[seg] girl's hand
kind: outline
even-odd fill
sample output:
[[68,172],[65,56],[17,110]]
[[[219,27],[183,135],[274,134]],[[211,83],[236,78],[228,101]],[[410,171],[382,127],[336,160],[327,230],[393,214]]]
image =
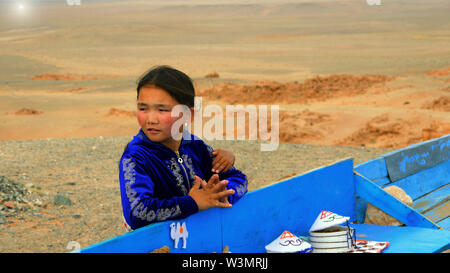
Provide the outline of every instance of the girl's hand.
[[[199,177],[195,175],[195,182],[188,194],[192,197],[197,204],[200,211],[215,207],[229,208],[233,206],[228,202],[228,196],[234,194],[234,190],[227,190],[225,185],[229,182],[225,180],[219,181],[218,175],[214,174],[207,183]],[[202,186],[202,188],[199,187]]]
[[221,149],[218,149],[214,151],[213,150],[212,154],[214,157],[212,164],[213,168],[212,167],[212,172],[215,173],[225,172],[229,170],[234,164],[235,160],[235,157],[233,153],[229,151]]

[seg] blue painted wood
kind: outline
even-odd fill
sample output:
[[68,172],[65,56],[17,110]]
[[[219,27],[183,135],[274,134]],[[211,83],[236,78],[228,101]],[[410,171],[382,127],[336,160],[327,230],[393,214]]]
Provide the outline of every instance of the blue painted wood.
[[446,202],[444,203],[439,205],[435,207],[424,213],[424,215],[428,218],[433,221],[438,221],[445,218],[449,217],[450,207],[450,202]]
[[367,208],[368,202],[363,198],[357,195],[355,197],[355,214],[356,222],[359,223],[364,223],[365,219],[365,213]]
[[[432,192],[413,201],[413,208],[417,210],[422,213],[428,210],[437,205],[445,202],[449,200],[450,198],[450,184],[447,184],[437,189]],[[450,212],[449,210],[449,214],[450,216]]]
[[[220,227],[221,217],[220,208],[215,208],[208,210],[202,211],[187,218],[175,221],[169,221],[153,224],[113,238],[108,240],[88,247],[80,250],[81,253],[147,253],[152,251],[165,245],[169,247],[171,253],[204,252],[221,252],[222,248],[221,225]],[[187,241],[187,245],[186,250],[182,248],[183,239],[180,239],[177,250],[174,247],[174,242],[170,236],[170,223],[185,222],[189,235]]]
[[[381,187],[391,183],[390,179],[389,179],[384,158],[381,157],[376,159],[356,165],[354,169],[355,172],[363,176],[375,184]],[[356,216],[356,221],[359,223],[364,223],[365,219],[365,214],[368,203],[365,199],[359,196],[356,196],[355,204]]]
[[283,231],[287,230],[299,236],[307,236],[311,226],[322,210],[328,210],[343,216],[349,216],[354,219],[355,193],[353,181],[353,162],[351,158],[326,167],[320,168],[313,171],[278,183],[255,191],[250,193],[237,203],[232,210],[223,210],[223,245],[228,245],[233,253],[243,252],[247,253],[256,252],[265,252],[264,247],[280,235]]
[[356,239],[364,240],[385,241],[390,243],[388,247],[382,253],[431,253],[444,251],[450,248],[450,231],[416,227],[399,227],[389,226],[367,225],[361,225],[351,224],[351,227],[355,228],[356,234]]
[[[413,207],[418,209],[418,212],[425,212],[431,209],[435,206],[448,200],[450,193],[445,185],[450,184],[450,134],[442,137],[424,142],[418,143],[402,149],[394,151],[374,160],[359,164],[355,167],[355,171],[378,186],[383,188],[394,185],[403,189],[413,200]],[[356,217],[359,223],[364,223],[365,213],[368,201],[360,196],[356,197]],[[432,220],[437,222],[449,216],[450,211],[438,211],[441,218],[433,216]],[[427,217],[433,215],[429,213]]]
[[400,201],[370,181],[356,173],[354,174],[355,182],[356,194],[367,201],[406,225],[438,229],[439,227],[415,210]]
[[371,180],[373,183],[381,187],[385,187],[392,183],[389,178],[390,177],[386,177],[376,180]]
[[388,176],[385,160],[383,157],[380,157],[357,165],[354,167],[355,171],[362,174],[368,179],[372,181],[375,181],[384,178]]
[[[356,196],[356,219],[358,223],[364,223],[365,219],[365,213],[369,202],[363,198],[359,196]],[[383,188],[390,185],[391,183],[388,177],[386,177],[376,180],[371,180],[371,182],[380,187]],[[365,176],[355,170],[355,173],[357,173],[362,176],[366,178]]]
[[448,160],[429,168],[401,179],[388,185],[388,186],[395,185],[401,188],[414,200],[444,185],[450,183],[450,160]]
[[390,180],[394,182],[403,178],[407,177],[436,165],[442,162],[450,160],[450,134],[445,136],[416,144],[410,146],[390,153],[384,156]]
[[438,225],[443,229],[450,230],[450,217],[448,217],[446,218],[441,220],[437,222],[437,226]]

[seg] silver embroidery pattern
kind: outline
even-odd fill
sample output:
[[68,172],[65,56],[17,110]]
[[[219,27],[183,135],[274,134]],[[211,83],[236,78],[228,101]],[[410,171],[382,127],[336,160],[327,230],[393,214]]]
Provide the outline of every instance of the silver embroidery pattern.
[[136,176],[135,167],[135,163],[129,158],[124,158],[122,161],[123,170],[124,170],[125,185],[125,189],[128,200],[130,203],[130,208],[132,211],[132,215],[142,220],[145,220],[151,222],[156,218],[159,221],[164,221],[170,218],[176,217],[182,214],[179,204],[175,207],[158,209],[156,212],[153,210],[147,211],[148,209],[140,200],[137,196],[137,192],[132,189],[131,186],[135,181],[135,174]]
[[177,182],[177,186],[180,188],[184,195],[186,195],[188,192],[183,182],[184,182],[183,176],[181,172],[181,169],[177,162],[175,158],[171,158],[171,160],[170,161],[166,161],[166,163],[168,167],[172,172],[175,176],[176,182]]
[[187,155],[182,155],[182,158],[186,165],[189,170],[189,174],[190,178],[189,176],[188,178],[190,182],[190,186],[191,185],[193,184],[195,180],[194,177],[196,174],[195,175],[192,159]]

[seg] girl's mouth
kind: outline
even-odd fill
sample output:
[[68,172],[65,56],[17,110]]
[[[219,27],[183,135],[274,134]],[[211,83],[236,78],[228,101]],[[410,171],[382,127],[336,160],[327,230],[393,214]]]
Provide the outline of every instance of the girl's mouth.
[[146,130],[150,133],[158,133],[161,131],[153,128],[149,128]]

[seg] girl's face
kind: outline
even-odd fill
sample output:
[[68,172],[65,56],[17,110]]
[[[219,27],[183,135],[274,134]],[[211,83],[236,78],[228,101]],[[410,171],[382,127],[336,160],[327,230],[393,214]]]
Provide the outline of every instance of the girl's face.
[[173,107],[179,104],[169,93],[162,89],[155,86],[143,86],[140,91],[137,103],[137,120],[143,131],[151,141],[158,142],[176,151],[178,149],[180,142],[172,138],[171,131],[173,123],[181,117],[172,117],[171,112]]

